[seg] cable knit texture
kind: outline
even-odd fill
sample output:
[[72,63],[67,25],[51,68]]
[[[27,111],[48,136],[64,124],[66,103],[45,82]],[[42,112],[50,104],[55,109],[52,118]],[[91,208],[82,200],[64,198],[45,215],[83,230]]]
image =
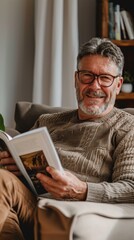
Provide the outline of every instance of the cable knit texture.
[[36,122],[33,128],[47,126],[52,138],[61,161],[64,168],[72,172],[80,179],[87,182],[88,186],[87,201],[100,202],[134,202],[134,116],[120,109],[114,108],[111,112],[102,118],[94,120],[82,121],[78,119],[78,110],[73,110],[61,113],[47,114],[41,115],[39,119]]

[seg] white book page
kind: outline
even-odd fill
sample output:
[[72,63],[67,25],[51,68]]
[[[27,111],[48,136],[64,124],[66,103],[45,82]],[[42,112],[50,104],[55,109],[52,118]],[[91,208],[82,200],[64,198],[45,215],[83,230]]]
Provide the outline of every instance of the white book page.
[[[10,142],[12,146],[13,153],[13,157],[14,157],[19,168],[29,183],[33,188],[35,187],[39,189],[39,193],[36,195],[38,195],[42,194],[43,190],[44,189],[40,190],[41,186],[36,186],[37,184],[39,185],[35,176],[36,176],[37,172],[42,172],[47,175],[49,174],[45,170],[48,165],[49,165],[63,172],[63,169],[60,162],[59,157],[54,146],[49,134],[46,128],[45,127],[30,131],[26,133],[18,135],[11,140]],[[30,183],[31,181],[32,179],[32,183]]]

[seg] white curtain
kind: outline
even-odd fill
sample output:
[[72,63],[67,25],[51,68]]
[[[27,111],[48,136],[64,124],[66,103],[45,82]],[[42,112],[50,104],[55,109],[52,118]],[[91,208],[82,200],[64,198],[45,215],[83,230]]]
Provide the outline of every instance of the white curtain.
[[76,106],[75,92],[74,83],[74,72],[76,68],[76,59],[78,51],[78,4],[77,0],[35,0],[35,50],[34,69],[33,98],[33,102],[40,103],[44,103],[53,106],[64,106],[71,107]]

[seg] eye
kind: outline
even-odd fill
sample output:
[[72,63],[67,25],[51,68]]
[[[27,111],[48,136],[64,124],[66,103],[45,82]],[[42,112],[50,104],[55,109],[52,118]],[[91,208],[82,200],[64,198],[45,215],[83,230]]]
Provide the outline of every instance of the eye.
[[107,82],[112,81],[112,77],[109,75],[101,75],[100,78],[101,80]]
[[88,71],[84,70],[80,70],[82,71],[79,71],[79,80],[83,83],[88,84],[93,81],[94,77],[94,75]]
[[93,75],[91,73],[87,72],[83,73],[83,76],[89,78],[93,78]]

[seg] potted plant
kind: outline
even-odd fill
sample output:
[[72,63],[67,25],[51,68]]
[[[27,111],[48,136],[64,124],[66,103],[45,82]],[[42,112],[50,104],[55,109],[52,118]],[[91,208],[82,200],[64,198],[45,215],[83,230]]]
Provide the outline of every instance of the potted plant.
[[125,93],[129,93],[133,91],[133,87],[134,79],[133,75],[129,72],[127,71],[125,71],[123,77],[124,77],[124,81],[122,86],[121,91]]

